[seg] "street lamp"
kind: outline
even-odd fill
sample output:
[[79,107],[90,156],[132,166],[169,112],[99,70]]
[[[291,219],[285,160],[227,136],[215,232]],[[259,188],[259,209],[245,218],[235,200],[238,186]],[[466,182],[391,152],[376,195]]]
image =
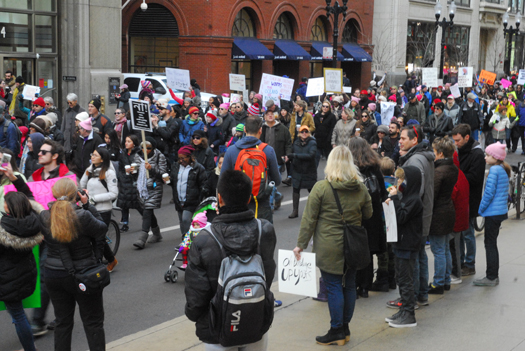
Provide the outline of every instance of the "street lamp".
[[440,2],[436,3],[434,7],[436,22],[436,31],[438,30],[438,26],[441,26],[442,30],[441,47],[440,66],[439,75],[440,79],[443,79],[443,70],[445,51],[445,45],[446,29],[453,26],[453,20],[455,16],[456,8],[455,2],[453,0],[449,7],[449,13],[450,21],[448,21],[444,15],[441,22],[439,21],[441,16],[442,6]]
[[347,4],[348,0],[342,0],[343,6],[340,6],[337,0],[335,2],[334,6],[330,6],[332,0],[326,0],[326,5],[327,17],[329,18],[331,13],[333,16],[333,22],[334,26],[333,35],[333,68],[337,68],[337,53],[338,53],[337,49],[338,43],[337,39],[339,35],[338,22],[339,14],[343,14],[343,22],[346,18]]
[[508,11],[503,15],[504,37],[505,39],[508,33],[509,34],[508,49],[508,60],[505,60],[505,64],[504,71],[510,76],[511,66],[512,43],[513,35],[519,34],[519,29],[522,16],[519,10],[516,15],[516,22],[515,20],[516,29],[511,26],[507,29],[509,17]]

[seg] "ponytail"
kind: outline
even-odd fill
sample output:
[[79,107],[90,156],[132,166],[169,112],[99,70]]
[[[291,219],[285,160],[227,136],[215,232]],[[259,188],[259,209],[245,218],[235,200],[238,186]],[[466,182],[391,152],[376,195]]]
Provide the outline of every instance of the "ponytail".
[[50,209],[50,226],[52,237],[59,242],[64,243],[68,243],[76,239],[79,228],[79,223],[77,215],[73,208],[72,204],[76,202],[77,188],[74,181],[69,178],[62,178],[55,183],[52,188],[53,195],[57,200]]

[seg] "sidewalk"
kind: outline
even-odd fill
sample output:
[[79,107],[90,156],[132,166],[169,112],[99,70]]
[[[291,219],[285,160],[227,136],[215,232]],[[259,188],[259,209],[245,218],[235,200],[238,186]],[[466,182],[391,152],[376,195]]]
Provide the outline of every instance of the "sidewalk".
[[[386,307],[385,302],[398,297],[396,290],[385,293],[370,293],[370,298],[357,300],[355,312],[350,327],[352,335],[350,342],[343,347],[335,346],[323,346],[315,344],[315,336],[324,334],[329,328],[329,315],[327,305],[302,296],[279,293],[277,284],[272,285],[276,298],[283,301],[283,305],[275,310],[274,322],[269,332],[269,350],[305,351],[314,350],[385,350],[393,351],[425,350],[472,350],[525,351],[525,251],[525,223],[510,219],[504,222],[499,238],[500,268],[500,285],[493,288],[476,287],[472,285],[472,279],[484,276],[485,264],[485,252],[483,244],[483,235],[477,235],[477,275],[465,277],[462,284],[452,286],[451,290],[443,295],[429,295],[430,305],[416,311],[418,326],[414,328],[398,329],[390,328],[384,319],[397,311]],[[196,338],[194,324],[183,316],[135,334],[122,338],[107,345],[107,350],[116,351],[170,350],[204,350],[203,344]],[[433,274],[433,256],[428,248],[430,274],[430,278]]]

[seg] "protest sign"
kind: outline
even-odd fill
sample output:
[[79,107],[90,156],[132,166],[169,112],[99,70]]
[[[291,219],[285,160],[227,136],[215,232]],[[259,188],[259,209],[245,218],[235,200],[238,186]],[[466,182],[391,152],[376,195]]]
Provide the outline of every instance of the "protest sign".
[[190,91],[191,89],[190,78],[190,74],[189,70],[178,69],[170,68],[166,67],[166,76],[168,84],[171,89],[175,89],[183,91]]
[[249,94],[248,90],[243,90],[243,102],[248,103],[249,101]]
[[387,242],[397,242],[398,235],[397,234],[397,222],[395,208],[393,201],[390,201],[389,205],[384,202],[382,203],[384,216],[385,220],[385,224],[387,236]]
[[459,98],[461,95],[458,84],[457,83],[451,86],[450,87],[450,91],[452,95],[456,98]]
[[130,110],[132,125],[132,129],[138,130],[142,130],[152,132],[152,124],[151,122],[149,106],[148,102],[141,100],[130,100]]
[[511,83],[509,80],[502,78],[500,82],[502,87],[505,89],[509,88],[508,87],[512,85],[512,81]]
[[343,87],[343,89],[344,93],[351,94],[352,90],[352,88],[350,87]]
[[241,101],[241,95],[237,94],[232,94],[231,97],[230,103],[237,103]]
[[263,97],[263,102],[271,99],[277,104],[280,99],[285,100],[291,101],[291,96],[293,88],[294,83],[293,79],[263,73],[260,86],[259,92]]
[[310,78],[308,81],[307,89],[305,97],[319,96],[323,94],[324,92],[324,77],[321,77],[317,78]]
[[497,75],[496,73],[491,72],[484,70],[483,69],[480,73],[479,78],[479,82],[483,84],[493,85],[496,79]]
[[519,72],[518,77],[517,84],[521,85],[525,85],[525,69],[520,69]]
[[235,91],[243,91],[246,89],[245,76],[246,75],[238,74],[229,74],[229,80],[230,90]]
[[421,68],[422,72],[422,79],[423,85],[425,85],[430,88],[439,86],[438,85],[438,68],[434,67],[429,67],[431,68]]
[[394,115],[396,103],[390,102],[381,102],[380,105],[381,111],[380,116],[381,114],[381,124],[384,125],[389,126],[391,120]]
[[35,101],[33,100],[37,99],[40,93],[40,87],[31,85],[25,84],[22,93],[24,100]]
[[279,290],[280,292],[313,297],[317,297],[317,285],[316,270],[315,253],[302,252],[300,261],[297,261],[292,250],[279,250],[278,257],[278,268]]
[[323,68],[324,82],[324,91],[328,93],[328,92],[335,93],[343,93],[343,70],[341,69],[327,68]]
[[438,79],[438,87],[441,86],[445,85],[443,83],[443,79]]
[[461,87],[472,87],[472,85],[473,67],[460,67],[458,73],[458,86]]

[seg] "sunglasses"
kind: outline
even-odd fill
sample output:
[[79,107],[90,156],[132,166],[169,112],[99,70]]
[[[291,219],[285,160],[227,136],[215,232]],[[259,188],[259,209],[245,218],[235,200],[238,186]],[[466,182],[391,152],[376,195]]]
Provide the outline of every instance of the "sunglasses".
[[46,155],[47,153],[51,153],[51,151],[49,150],[40,150],[39,155],[41,152],[42,155]]
[[235,106],[235,108],[241,108],[241,106]]
[[199,136],[193,136],[192,139],[195,140],[199,140],[202,138]]
[[191,114],[193,115],[198,115],[199,113],[198,112],[194,112],[194,113]]
[[368,117],[370,117],[368,115],[364,114],[362,116],[363,118]]
[[122,112],[115,112],[114,115],[122,114]]
[[147,150],[153,150],[153,148],[151,147],[146,147]]
[[324,105],[321,107],[325,108],[329,108],[329,106],[328,105]]
[[299,132],[302,134],[307,134],[310,132],[306,130],[303,130]]

